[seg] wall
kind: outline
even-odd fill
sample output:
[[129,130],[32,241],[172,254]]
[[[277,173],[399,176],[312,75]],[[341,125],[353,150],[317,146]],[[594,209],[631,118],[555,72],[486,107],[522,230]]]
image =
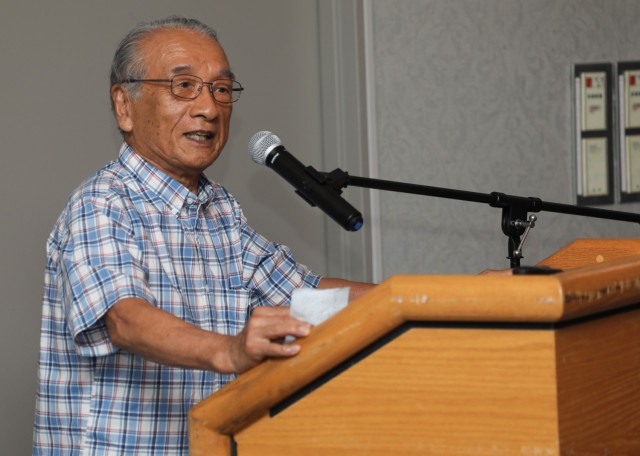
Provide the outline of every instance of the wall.
[[[2,213],[0,272],[3,317],[0,321],[0,359],[3,365],[0,422],[0,440],[5,454],[28,454],[31,440],[45,239],[71,190],[86,176],[114,157],[120,140],[111,117],[108,99],[108,66],[119,38],[138,21],[176,13],[196,16],[217,28],[238,78],[248,89],[234,111],[231,136],[224,155],[208,174],[226,184],[241,201],[253,225],[270,237],[290,244],[301,260],[323,272],[339,266],[345,255],[332,253],[330,266],[325,252],[343,247],[325,230],[326,218],[297,197],[284,181],[249,160],[245,147],[252,133],[265,129],[276,132],[292,152],[304,162],[328,171],[338,166],[359,176],[376,173],[349,154],[367,147],[359,129],[374,119],[377,126],[369,135],[379,178],[487,193],[497,191],[562,203],[574,203],[570,70],[573,63],[640,59],[640,38],[633,27],[640,17],[640,4],[634,0],[508,0],[364,0],[367,32],[356,31],[360,22],[358,1],[337,0],[320,8],[320,19],[313,0],[240,0],[138,1],[112,0],[108,2],[5,0],[0,17],[0,94],[4,121],[0,124],[4,162],[0,170],[0,206]],[[472,273],[486,267],[506,267],[506,240],[499,228],[499,210],[476,204],[380,192],[380,247],[375,244],[384,277],[401,273]],[[525,248],[525,263],[534,263],[576,237],[636,236],[637,226],[543,213]],[[370,48],[372,120],[364,118],[362,48]],[[333,118],[329,96],[334,85],[340,89],[332,102],[347,104],[335,109],[347,118]],[[351,233],[345,243],[358,244],[355,255],[368,258],[358,234]],[[327,20],[345,19],[334,31],[317,26]],[[370,227],[376,223],[368,207],[360,206]],[[635,212],[639,205],[623,205],[615,208]]]
[[[574,63],[640,60],[640,36],[636,30],[640,15],[640,3],[634,0],[508,0],[370,0],[374,93],[379,178],[483,193],[500,192],[567,204],[575,204],[571,70]],[[508,268],[506,237],[500,229],[500,210],[482,204],[383,192],[380,197],[382,277],[402,273],[471,273],[487,268]],[[525,245],[523,264],[533,264],[577,237],[637,237],[638,225],[542,212]],[[637,213],[638,204],[607,207]]]
[[326,267],[325,217],[296,196],[290,186],[268,169],[252,163],[247,151],[248,138],[259,130],[273,130],[301,160],[319,167],[321,159],[317,13],[315,0],[272,0],[264,3],[247,0],[132,1],[112,0],[107,2],[3,0],[0,18],[0,58],[3,63],[0,79],[2,158],[0,186],[1,229],[0,284],[3,293],[0,329],[1,390],[0,437],[5,455],[29,454],[31,443],[46,237],[73,187],[116,155],[121,141],[112,119],[108,95],[108,70],[117,43],[136,22],[174,14],[197,17],[216,28],[239,80],[247,88],[233,112],[231,135],[224,154],[207,174],[225,183],[241,202],[252,225],[271,238],[289,244],[300,259],[324,274]]

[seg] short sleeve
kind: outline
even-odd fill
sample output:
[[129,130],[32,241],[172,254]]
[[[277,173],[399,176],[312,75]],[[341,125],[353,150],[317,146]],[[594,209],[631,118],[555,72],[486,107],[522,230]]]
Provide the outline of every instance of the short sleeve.
[[59,258],[64,297],[63,302],[66,321],[74,340],[78,354],[82,356],[103,356],[118,350],[110,341],[103,317],[113,305],[124,298],[137,297],[153,303],[153,298],[145,281],[145,272],[142,265],[141,252],[137,245],[134,233],[126,213],[116,205],[95,197],[81,200],[70,208],[67,227],[67,236],[61,241]]

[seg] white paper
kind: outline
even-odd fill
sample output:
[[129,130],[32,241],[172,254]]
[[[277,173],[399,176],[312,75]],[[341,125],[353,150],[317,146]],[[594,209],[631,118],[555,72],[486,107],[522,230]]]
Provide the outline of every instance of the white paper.
[[[297,319],[311,324],[315,326],[325,321],[348,305],[350,287],[343,288],[324,289],[306,288],[301,288],[293,290],[290,308],[290,312],[291,316]],[[290,336],[284,341],[291,342],[295,338]]]

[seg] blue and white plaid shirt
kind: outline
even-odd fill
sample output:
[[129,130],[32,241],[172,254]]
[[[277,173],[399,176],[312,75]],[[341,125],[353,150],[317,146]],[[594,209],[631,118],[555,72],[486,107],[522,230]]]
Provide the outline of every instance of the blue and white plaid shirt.
[[93,455],[98,454],[157,455],[188,454],[188,409],[233,379],[231,375],[163,366],[117,348],[110,341],[103,317],[117,301],[131,297],[141,298],[197,327],[233,336],[241,331],[253,307],[287,305],[294,288],[317,286],[320,277],[296,262],[288,248],[269,242],[249,227],[236,200],[221,186],[202,177],[197,195],[143,160],[124,144],[117,161],[111,163],[84,183],[74,192],[48,239],[48,260],[46,268],[33,454]]

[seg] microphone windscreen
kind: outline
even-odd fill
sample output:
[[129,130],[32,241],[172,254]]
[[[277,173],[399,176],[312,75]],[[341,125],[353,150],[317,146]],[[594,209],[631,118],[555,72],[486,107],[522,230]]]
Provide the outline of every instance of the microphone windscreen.
[[280,138],[274,134],[268,131],[261,131],[254,134],[249,141],[248,150],[254,162],[263,165],[265,164],[267,156],[272,149],[282,144]]

